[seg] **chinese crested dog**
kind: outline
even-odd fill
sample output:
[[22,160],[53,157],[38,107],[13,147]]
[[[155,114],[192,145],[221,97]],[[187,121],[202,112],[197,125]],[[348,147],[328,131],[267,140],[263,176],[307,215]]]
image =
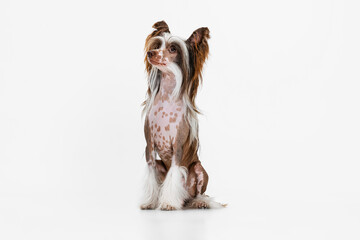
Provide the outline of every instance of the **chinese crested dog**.
[[185,208],[216,208],[225,206],[214,201],[204,193],[207,187],[209,177],[198,157],[199,140],[198,135],[198,120],[197,116],[199,112],[195,104],[195,100],[199,84],[202,79],[202,69],[209,52],[208,40],[210,37],[208,28],[204,27],[195,30],[187,40],[171,35],[168,25],[163,20],[153,25],[154,31],[146,38],[145,49],[145,62],[148,75],[148,83],[147,98],[144,103],[145,124],[144,129],[147,146],[145,152],[147,164],[147,174],[143,201],[140,209],[148,209],[175,210]]

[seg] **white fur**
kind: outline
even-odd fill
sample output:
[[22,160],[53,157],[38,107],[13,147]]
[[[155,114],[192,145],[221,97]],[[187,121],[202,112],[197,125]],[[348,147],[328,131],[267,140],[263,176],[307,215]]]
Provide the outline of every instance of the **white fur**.
[[167,32],[165,32],[164,31],[163,36],[166,41],[168,41],[171,36],[172,38],[172,34]]
[[169,43],[176,43],[180,46],[183,59],[185,59],[186,66],[188,73],[189,74],[190,74],[189,59],[189,53],[186,44],[184,40],[180,38],[175,36],[170,36],[168,40]]
[[187,178],[187,172],[186,168],[177,166],[178,165],[173,164],[169,170],[161,188],[159,200],[159,209],[166,209],[169,207],[177,209],[181,209],[185,200],[190,197],[184,186]]
[[141,208],[149,208],[153,209],[157,207],[158,201],[158,197],[160,189],[159,181],[158,180],[154,167],[150,166],[147,167],[147,172],[145,182],[144,191],[144,195],[142,201]]
[[157,68],[153,67],[148,77],[148,83],[150,87],[151,92],[147,99],[146,100],[144,108],[142,114],[142,116],[146,116],[151,108],[157,93],[160,87],[160,78],[159,71]]
[[183,74],[182,76],[181,68],[175,63],[171,63],[167,65],[167,70],[173,73],[175,77],[176,83],[176,84],[171,96],[172,97],[175,99],[178,99],[180,92],[183,79]]
[[187,111],[186,112],[185,116],[187,121],[190,126],[190,141],[191,143],[194,139],[198,140],[198,122],[197,113],[194,109],[192,105],[188,96],[188,95],[185,94],[183,97],[183,102],[186,106]]
[[164,38],[160,36],[156,36],[156,37],[151,38],[148,43],[147,46],[148,47],[152,45],[155,41],[156,40],[160,40],[162,44],[161,43],[161,48],[164,48],[165,47],[165,43]]

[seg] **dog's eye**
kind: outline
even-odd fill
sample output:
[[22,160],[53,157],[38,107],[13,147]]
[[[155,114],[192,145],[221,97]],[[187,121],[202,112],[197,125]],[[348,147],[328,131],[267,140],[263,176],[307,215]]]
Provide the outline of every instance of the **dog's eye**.
[[170,46],[169,51],[171,53],[175,53],[176,52],[176,48],[174,46]]

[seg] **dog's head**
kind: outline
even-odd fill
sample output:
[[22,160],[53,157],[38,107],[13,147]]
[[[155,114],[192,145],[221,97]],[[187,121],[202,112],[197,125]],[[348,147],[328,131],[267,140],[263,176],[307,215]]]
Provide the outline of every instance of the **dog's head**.
[[179,67],[184,73],[188,72],[189,68],[189,63],[188,50],[185,41],[177,37],[171,35],[168,26],[163,20],[162,22],[157,22],[152,26],[156,29],[148,37],[146,43],[146,55],[147,67],[150,68],[154,67],[158,69],[163,72],[170,72],[174,71],[174,68]]
[[145,45],[145,59],[146,69],[149,75],[155,69],[165,73],[168,72],[173,73],[181,82],[181,94],[188,94],[189,99],[195,107],[194,99],[196,95],[198,86],[201,79],[201,74],[204,63],[208,56],[209,48],[207,40],[210,38],[209,29],[205,27],[195,30],[187,40],[184,40],[171,34],[168,25],[163,21],[153,24],[154,31],[147,37]]

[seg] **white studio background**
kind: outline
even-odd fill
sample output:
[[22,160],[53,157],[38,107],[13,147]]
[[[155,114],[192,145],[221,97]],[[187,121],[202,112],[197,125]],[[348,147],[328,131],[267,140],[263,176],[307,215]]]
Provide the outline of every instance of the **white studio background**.
[[[360,239],[360,70],[360,7],[358,1],[325,0],[279,1],[58,1],[0,1],[0,239],[258,239]],[[140,211],[138,207],[145,164],[144,153],[145,144],[140,104],[145,99],[146,83],[143,60],[143,42],[157,20],[166,20],[173,34],[186,38],[198,27],[207,26],[211,31],[210,57],[205,68],[204,81],[197,102],[204,114],[200,119],[201,160],[210,177],[208,194],[230,205],[224,210],[164,212],[156,211]]]

